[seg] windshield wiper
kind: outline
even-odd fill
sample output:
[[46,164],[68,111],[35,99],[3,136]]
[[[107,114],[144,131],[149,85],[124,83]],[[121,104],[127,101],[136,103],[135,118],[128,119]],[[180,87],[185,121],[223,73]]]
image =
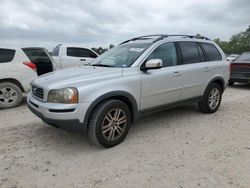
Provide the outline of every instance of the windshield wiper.
[[91,66],[95,66],[104,67],[113,67],[115,66],[103,64],[91,64]]

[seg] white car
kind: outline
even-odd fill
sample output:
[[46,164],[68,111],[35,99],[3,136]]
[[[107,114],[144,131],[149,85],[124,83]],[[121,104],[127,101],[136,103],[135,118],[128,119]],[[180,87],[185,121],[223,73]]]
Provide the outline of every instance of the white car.
[[90,49],[80,46],[74,46],[76,45],[70,46],[71,45],[66,45],[58,44],[53,50],[51,54],[56,63],[57,69],[61,69],[71,67],[83,65],[88,64],[93,61],[97,56],[98,58],[98,54]]
[[236,59],[239,55],[237,54],[233,54],[229,55],[226,59],[227,61],[231,62]]
[[42,48],[10,48],[0,47],[0,108],[10,108],[18,106],[22,100],[23,94],[29,92],[31,89],[30,82],[39,75],[45,74],[45,73],[53,71],[55,66],[53,61],[46,50]]

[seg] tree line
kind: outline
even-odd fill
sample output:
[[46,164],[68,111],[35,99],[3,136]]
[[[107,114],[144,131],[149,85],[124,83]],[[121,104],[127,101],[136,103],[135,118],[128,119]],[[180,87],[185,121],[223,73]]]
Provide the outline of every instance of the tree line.
[[240,54],[247,51],[250,51],[250,26],[244,31],[239,33],[232,36],[229,41],[223,41],[218,38],[214,40],[222,49],[226,54]]
[[101,54],[105,52],[109,49],[113,48],[115,46],[112,44],[110,44],[108,48],[99,47],[95,48],[97,47],[92,47],[91,49],[100,55]]

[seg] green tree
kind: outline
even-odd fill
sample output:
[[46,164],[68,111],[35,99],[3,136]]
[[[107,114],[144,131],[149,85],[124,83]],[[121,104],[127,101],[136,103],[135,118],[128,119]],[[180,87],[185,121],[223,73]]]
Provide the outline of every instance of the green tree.
[[109,47],[110,50],[112,48],[116,46],[112,44],[110,44]]
[[91,47],[91,49],[100,55],[101,54],[108,50],[107,48],[98,47],[98,48],[93,47],[92,49]]
[[240,54],[247,51],[250,51],[250,26],[245,30],[247,31],[241,32],[232,36],[229,41],[221,41],[220,39],[216,39],[214,40],[222,49],[226,54],[230,54],[235,53]]

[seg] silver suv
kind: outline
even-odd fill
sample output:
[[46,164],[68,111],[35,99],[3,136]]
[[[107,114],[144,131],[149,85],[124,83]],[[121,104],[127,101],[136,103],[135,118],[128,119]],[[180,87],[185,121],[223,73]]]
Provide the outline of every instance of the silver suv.
[[229,77],[229,64],[226,60],[223,51],[212,41],[204,37],[198,37],[187,35],[149,35],[131,39],[124,42],[100,56],[87,66],[83,66],[56,71],[40,77],[36,79],[32,82],[32,91],[27,98],[27,102],[30,110],[45,122],[59,128],[86,133],[95,144],[105,147],[111,147],[121,143],[128,133],[130,125],[139,117],[146,114],[150,111],[160,110],[178,105],[190,103],[198,103],[201,111],[205,113],[212,113],[216,112],[220,105],[223,91],[226,87]]

